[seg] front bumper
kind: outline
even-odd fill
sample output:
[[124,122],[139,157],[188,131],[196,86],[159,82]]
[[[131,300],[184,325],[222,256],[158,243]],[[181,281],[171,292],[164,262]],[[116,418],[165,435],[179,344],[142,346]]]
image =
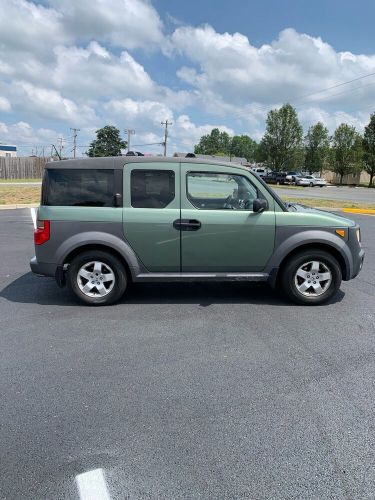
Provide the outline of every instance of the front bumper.
[[357,258],[353,259],[353,272],[351,277],[350,278],[352,279],[356,277],[362,269],[364,260],[365,253],[363,249],[361,248],[360,252],[358,254]]

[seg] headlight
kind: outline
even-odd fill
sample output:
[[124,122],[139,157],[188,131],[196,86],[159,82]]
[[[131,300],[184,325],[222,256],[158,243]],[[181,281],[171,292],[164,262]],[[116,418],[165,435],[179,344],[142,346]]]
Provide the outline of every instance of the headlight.
[[359,227],[357,230],[356,228],[356,234],[358,242],[361,243],[361,232]]

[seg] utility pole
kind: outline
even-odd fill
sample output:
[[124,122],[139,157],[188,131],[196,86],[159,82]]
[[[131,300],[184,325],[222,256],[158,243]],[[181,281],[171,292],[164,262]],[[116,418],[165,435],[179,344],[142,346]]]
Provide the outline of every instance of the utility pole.
[[127,134],[127,147],[128,153],[130,150],[130,136],[135,134],[135,130],[133,129],[125,129],[125,131]]
[[167,118],[165,122],[161,122],[161,125],[165,125],[164,143],[164,156],[166,156],[167,151],[167,147],[168,129],[168,125],[172,125],[173,123],[168,121],[168,119]]
[[66,140],[62,137],[58,137],[57,142],[58,140],[59,152],[59,156],[61,160],[62,157],[62,151],[64,147],[63,142]]
[[73,135],[73,142],[74,140],[73,147],[73,157],[76,158],[76,152],[77,144],[76,146],[77,132],[81,130],[77,128],[70,128],[70,130],[72,130],[74,134]]

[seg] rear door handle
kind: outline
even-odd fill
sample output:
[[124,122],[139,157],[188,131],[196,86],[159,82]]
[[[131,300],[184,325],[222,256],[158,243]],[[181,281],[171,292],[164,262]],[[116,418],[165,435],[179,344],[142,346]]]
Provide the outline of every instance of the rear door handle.
[[185,231],[195,231],[200,229],[201,227],[201,222],[197,220],[193,219],[178,219],[173,222],[173,227],[178,230]]

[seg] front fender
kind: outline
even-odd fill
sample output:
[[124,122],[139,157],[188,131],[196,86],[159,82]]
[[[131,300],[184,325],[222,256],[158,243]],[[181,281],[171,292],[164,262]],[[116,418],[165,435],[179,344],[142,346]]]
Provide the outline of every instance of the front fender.
[[300,247],[308,245],[312,246],[317,245],[325,245],[327,249],[331,248],[337,251],[342,258],[344,264],[343,275],[344,280],[349,279],[352,274],[353,266],[353,258],[349,248],[345,240],[334,233],[332,228],[312,229],[308,228],[288,226],[286,227],[277,228],[276,233],[275,250],[264,271],[269,273],[274,276],[276,275],[275,270],[279,268],[284,259],[292,252]]

